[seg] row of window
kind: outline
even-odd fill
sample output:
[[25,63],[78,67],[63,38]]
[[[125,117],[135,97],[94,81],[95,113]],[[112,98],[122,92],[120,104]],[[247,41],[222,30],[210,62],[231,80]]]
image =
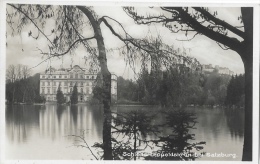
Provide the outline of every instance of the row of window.
[[[95,79],[95,76],[93,75],[91,76],[87,75],[87,76],[75,74],[75,76],[73,76],[73,74],[68,75],[70,76],[65,75],[63,78],[66,79],[67,79],[67,77],[71,78],[72,79],[73,78],[78,79],[80,77],[82,79],[86,78],[87,79]],[[63,75],[51,75],[53,76],[49,75],[44,76],[46,75],[42,75],[43,80],[45,78],[52,78],[57,79],[55,78],[60,79],[63,77],[61,76]]]
[[[65,92],[64,90],[64,93],[72,93],[73,89],[74,88],[71,88],[67,91],[68,88],[64,88]],[[53,88],[53,90],[52,94],[56,94],[57,93],[57,89],[55,88]],[[45,94],[45,88],[43,87],[41,91],[42,94]],[[89,95],[91,90],[88,88],[86,88],[86,93],[89,93]],[[84,89],[82,88],[80,88],[80,93],[84,94],[82,93],[84,93]],[[47,94],[50,94],[50,90],[52,89],[48,88],[47,89]]]
[[[68,86],[74,86],[75,85],[75,81],[73,84],[73,82],[69,82],[65,81],[64,84],[64,86],[70,85]],[[41,86],[45,86],[46,83],[48,87],[49,86],[51,85],[51,82],[41,82]],[[53,82],[53,86],[59,85],[62,86],[62,83],[60,82]],[[92,84],[92,82],[86,82],[86,84],[85,82],[86,86],[91,86]],[[81,82],[77,83],[78,85],[83,86],[84,84],[84,82]]]

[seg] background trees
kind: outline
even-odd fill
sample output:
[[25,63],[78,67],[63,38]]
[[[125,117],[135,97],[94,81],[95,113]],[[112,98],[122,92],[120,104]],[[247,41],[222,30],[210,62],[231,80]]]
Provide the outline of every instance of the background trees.
[[[214,72],[205,74],[198,71],[193,71],[181,72],[176,68],[172,68],[171,70],[161,71],[158,75],[154,76],[154,74],[150,73],[146,70],[144,70],[139,74],[139,78],[135,81],[130,80],[126,80],[121,77],[118,77],[118,103],[126,104],[131,103],[135,103],[150,104],[159,105],[163,107],[176,106],[197,105],[224,106],[227,95],[227,90],[231,76],[227,75],[221,75],[215,71]],[[240,84],[236,88],[237,92],[244,92]],[[243,104],[243,101],[240,103]]]
[[236,76],[238,75],[234,76],[233,75],[227,87],[227,96],[225,100],[225,104],[231,106],[236,106],[243,107],[244,105],[244,96],[245,96],[244,92],[245,88],[244,84],[245,76],[243,75]]
[[[45,98],[39,95],[39,86],[40,80],[39,82],[40,75],[38,74],[32,75],[34,76],[29,76],[29,71],[27,66],[23,66],[21,65],[18,67],[14,65],[10,65],[7,70],[6,89],[6,97],[7,103],[13,104],[14,103],[43,103],[45,102]],[[17,76],[16,71],[21,71]]]
[[29,66],[19,64],[17,65],[9,65],[6,71],[6,81],[7,83],[11,82],[15,82],[17,80],[24,79],[28,78],[31,74],[31,72],[28,67]]

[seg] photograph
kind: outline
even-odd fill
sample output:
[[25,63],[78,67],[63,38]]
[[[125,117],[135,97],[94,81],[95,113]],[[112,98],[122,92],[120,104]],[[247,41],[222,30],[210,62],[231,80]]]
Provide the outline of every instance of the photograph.
[[148,161],[194,161],[199,162],[212,161],[244,161],[258,163],[259,121],[259,95],[259,85],[255,87],[255,78],[259,84],[259,75],[255,76],[255,70],[259,68],[259,12],[259,3],[239,4],[195,4],[167,3],[107,2],[39,1],[3,1],[2,14],[3,35],[4,40],[1,45],[5,52],[0,56],[4,64],[1,76],[2,81],[1,112],[1,133],[4,143],[1,155],[6,163],[31,161],[38,162],[81,161]]

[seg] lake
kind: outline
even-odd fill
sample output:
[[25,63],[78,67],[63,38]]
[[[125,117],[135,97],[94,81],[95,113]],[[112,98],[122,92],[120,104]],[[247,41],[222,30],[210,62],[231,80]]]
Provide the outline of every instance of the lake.
[[[81,160],[94,159],[88,149],[74,146],[80,142],[76,142],[76,138],[69,135],[81,135],[84,129],[84,136],[87,143],[91,146],[98,142],[102,142],[103,111],[101,107],[83,105],[58,107],[54,105],[37,106],[31,105],[6,105],[6,138],[5,143],[6,159],[15,160]],[[217,108],[195,107],[189,107],[184,110],[194,112],[197,118],[196,129],[192,129],[190,133],[195,134],[195,142],[205,141],[206,143],[203,150],[206,154],[195,160],[213,160],[240,161],[242,157],[244,125],[244,113],[243,109],[227,109]],[[123,113],[133,110],[142,110],[148,113],[157,113],[153,123],[158,124],[164,121],[165,117],[160,111],[164,110],[156,107],[148,106],[118,106],[112,108],[112,112]],[[170,129],[164,128],[162,134],[166,134],[170,133]],[[97,151],[93,148],[93,152]]]

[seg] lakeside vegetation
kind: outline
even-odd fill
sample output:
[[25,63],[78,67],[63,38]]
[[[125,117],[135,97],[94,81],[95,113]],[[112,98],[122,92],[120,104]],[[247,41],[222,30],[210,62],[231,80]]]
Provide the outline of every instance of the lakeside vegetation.
[[118,104],[140,104],[159,105],[164,107],[171,106],[185,106],[189,105],[194,106],[229,106],[244,107],[244,75],[237,75],[233,76],[225,75],[220,75],[216,70],[211,73],[203,73],[187,71],[188,72],[181,72],[176,69],[169,72],[150,73],[146,70],[144,70],[136,81],[131,80],[127,80],[122,77],[118,77]]
[[[118,100],[112,104],[137,105],[158,105],[163,107],[176,106],[185,106],[189,105],[194,106],[229,106],[244,107],[244,75],[237,75],[233,76],[225,75],[220,75],[216,70],[210,73],[202,73],[197,71],[193,71],[177,68],[172,68],[171,70],[165,71],[151,71],[149,74],[148,70],[143,69],[136,81],[125,79],[119,75],[118,80]],[[36,75],[20,78],[16,78],[15,80],[7,79],[6,84],[6,101],[8,104],[23,103],[31,104],[36,103],[45,103],[46,101],[44,97],[39,94],[39,74],[34,74]],[[102,100],[102,89],[94,86],[92,99],[90,100],[90,104],[99,104]],[[63,94],[59,87],[57,91],[57,104],[63,104],[66,102]],[[77,87],[73,86],[73,93],[71,97],[71,104],[77,104]]]

